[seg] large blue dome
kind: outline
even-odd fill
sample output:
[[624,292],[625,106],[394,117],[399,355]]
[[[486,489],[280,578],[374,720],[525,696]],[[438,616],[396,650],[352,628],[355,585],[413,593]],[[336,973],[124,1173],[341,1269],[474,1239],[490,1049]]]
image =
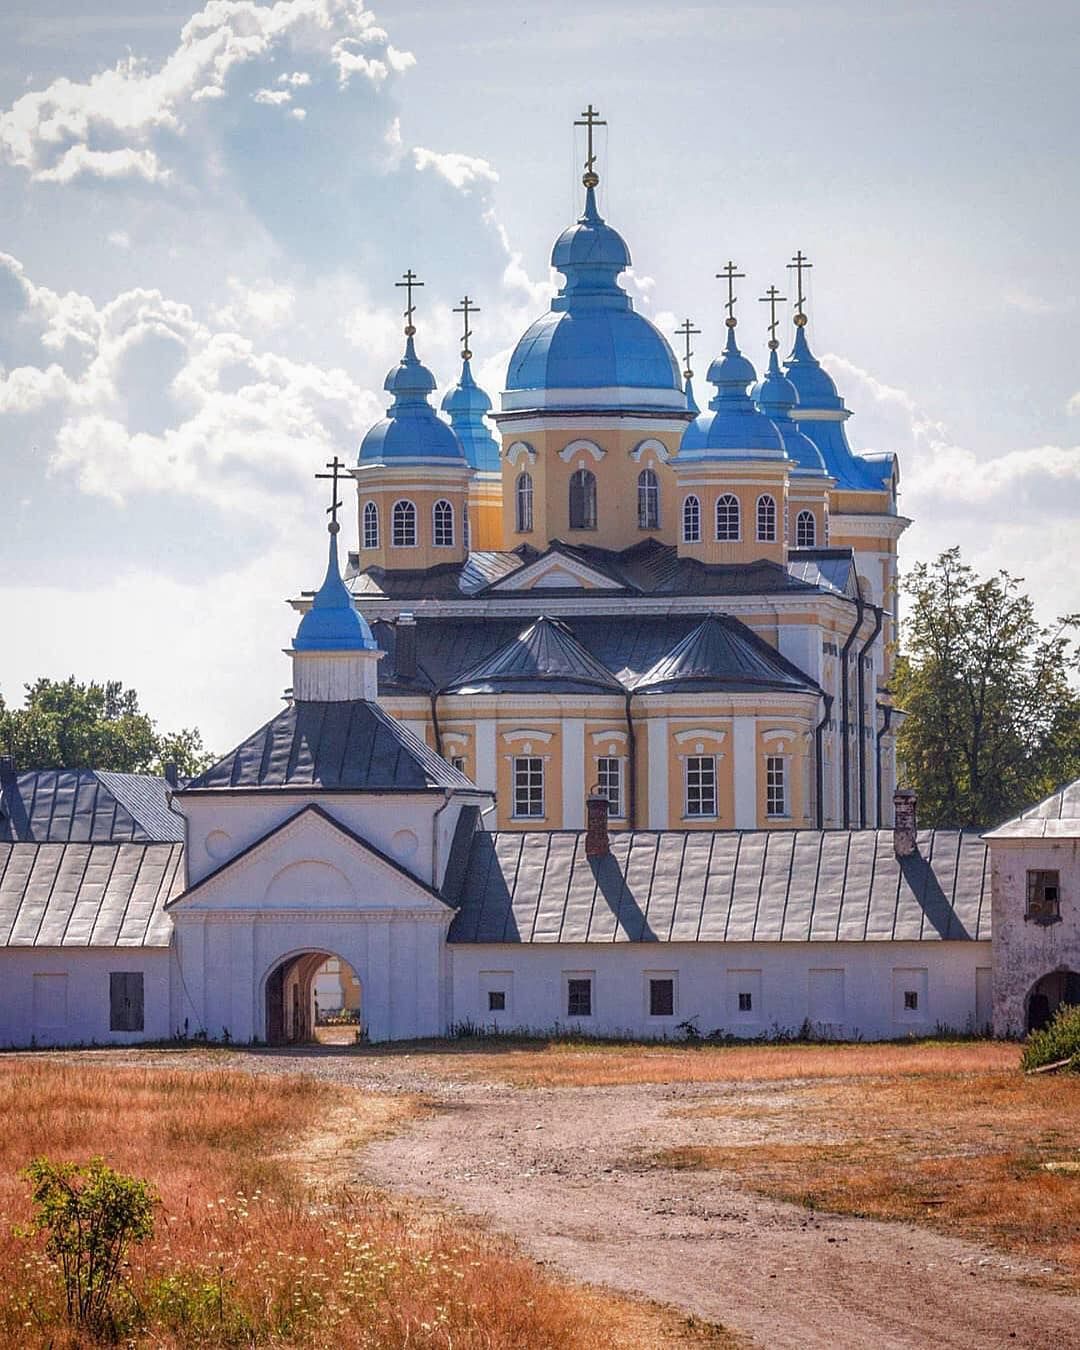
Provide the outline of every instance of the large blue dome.
[[464,450],[452,427],[440,419],[428,401],[428,396],[436,387],[433,375],[417,358],[412,336],[409,335],[401,362],[389,372],[383,387],[394,396],[386,416],[368,431],[360,446],[359,463],[366,464],[419,460],[465,464]]

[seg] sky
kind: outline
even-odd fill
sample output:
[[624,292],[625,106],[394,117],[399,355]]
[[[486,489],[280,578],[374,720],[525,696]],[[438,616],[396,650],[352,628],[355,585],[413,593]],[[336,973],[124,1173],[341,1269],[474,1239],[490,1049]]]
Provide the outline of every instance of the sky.
[[401,273],[420,274],[417,347],[444,390],[459,374],[454,306],[465,291],[480,305],[472,341],[477,377],[496,399],[515,340],[551,296],[550,244],[580,210],[583,137],[572,125],[589,101],[599,108],[600,208],[628,241],[635,265],[624,281],[637,306],[669,334],[687,315],[697,324],[697,387],[724,337],[719,268],[731,257],[747,275],[739,305],[741,346],[761,370],[766,354],[764,288],[791,282],[784,266],[798,248],[810,256],[809,335],[848,403],[853,447],[900,454],[903,567],[958,544],[973,567],[1023,576],[1044,620],[1080,609],[1073,537],[1080,504],[1080,363],[1076,361],[1079,84],[1073,75],[1080,21],[1076,4],[851,0],[814,4],[476,0],[389,0],[372,8],[350,0],[5,0],[0,26],[0,693],[12,705],[36,676],[123,679],[164,729],[195,725],[222,752],[274,714],[291,675],[284,655],[297,619],[284,601],[322,579],[325,486],[312,477],[335,452],[352,463],[362,434],[384,411],[383,377],[401,354]]

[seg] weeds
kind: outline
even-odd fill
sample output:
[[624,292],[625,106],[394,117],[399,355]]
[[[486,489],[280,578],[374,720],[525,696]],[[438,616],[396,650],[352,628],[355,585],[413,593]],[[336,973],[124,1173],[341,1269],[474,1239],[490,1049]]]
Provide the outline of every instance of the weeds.
[[1031,1032],[1025,1042],[1021,1063],[1026,1072],[1046,1065],[1070,1061],[1069,1070],[1080,1072],[1080,1005],[1060,1005],[1048,1026],[1040,1030]]

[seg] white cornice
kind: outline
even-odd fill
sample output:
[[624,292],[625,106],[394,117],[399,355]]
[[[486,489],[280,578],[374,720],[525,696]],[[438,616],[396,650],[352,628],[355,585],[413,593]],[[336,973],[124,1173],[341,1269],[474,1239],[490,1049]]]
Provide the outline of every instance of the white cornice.
[[503,391],[501,395],[501,413],[492,414],[497,422],[501,414],[550,408],[562,410],[578,407],[586,411],[607,406],[617,411],[621,407],[679,411],[687,412],[686,396],[679,390],[649,389],[615,386],[602,388],[538,389]]
[[629,430],[649,432],[666,432],[681,436],[686,426],[685,418],[675,420],[660,413],[634,416],[612,412],[597,412],[586,418],[579,416],[570,417],[556,413],[539,413],[526,415],[514,414],[506,419],[506,434],[528,434],[540,432],[579,432],[584,428],[591,430]]
[[863,538],[883,537],[892,540],[897,540],[912,523],[910,519],[899,515],[875,514],[868,513],[852,514],[830,512],[829,521],[830,535],[848,535]]

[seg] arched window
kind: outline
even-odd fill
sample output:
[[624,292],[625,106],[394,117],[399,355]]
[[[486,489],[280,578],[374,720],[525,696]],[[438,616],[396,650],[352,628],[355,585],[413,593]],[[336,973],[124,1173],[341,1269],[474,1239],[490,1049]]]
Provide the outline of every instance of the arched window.
[[569,482],[569,528],[574,529],[595,529],[597,525],[597,506],[596,479],[593,473],[585,468],[580,468],[571,475]]
[[433,542],[435,547],[454,547],[454,521],[453,506],[447,501],[442,499],[435,502],[433,509]]
[[798,513],[796,520],[796,548],[811,548],[816,546],[816,522],[813,513],[808,510],[803,510]]
[[516,483],[516,528],[518,532],[531,532],[533,528],[533,484],[532,477],[527,471],[523,471],[518,477]]
[[417,523],[415,506],[411,501],[399,500],[394,505],[392,515],[392,544],[396,547],[415,547],[417,543]]
[[656,473],[651,468],[647,468],[638,475],[638,524],[640,529],[659,529],[659,483]]
[[684,500],[682,510],[682,534],[683,542],[690,543],[701,542],[701,515],[699,498],[695,495],[688,495]]
[[363,509],[363,548],[368,549],[375,549],[379,547],[379,528],[378,509],[375,501],[367,501]]
[[764,494],[757,500],[757,541],[762,542],[776,542],[776,504],[774,498],[768,494]]
[[737,497],[732,494],[723,494],[716,501],[716,537],[718,541],[738,541],[740,537],[740,505]]

